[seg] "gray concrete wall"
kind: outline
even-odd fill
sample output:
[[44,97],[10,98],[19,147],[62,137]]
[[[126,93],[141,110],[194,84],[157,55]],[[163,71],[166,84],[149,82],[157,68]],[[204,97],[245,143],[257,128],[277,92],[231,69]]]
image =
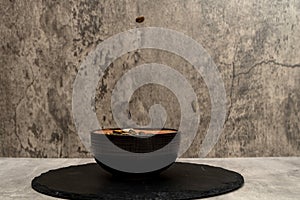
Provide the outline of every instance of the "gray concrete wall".
[[[62,1],[17,1],[1,0],[0,5],[0,94],[0,156],[45,157],[84,157],[89,155],[81,143],[73,122],[71,108],[72,85],[80,65],[86,55],[105,39],[119,32],[138,27],[156,26],[170,28],[184,33],[196,40],[207,50],[218,67],[224,81],[228,100],[228,114],[220,140],[210,153],[209,157],[254,156],[300,156],[300,1],[294,0],[277,1],[267,0],[234,0],[224,1],[190,0],[184,1],[176,0],[130,1],[109,0],[99,1],[92,0]],[[202,140],[208,127],[211,105],[208,90],[203,80],[185,60],[170,53],[156,50],[143,50],[135,52],[131,52],[115,61],[106,72],[105,77],[98,85],[96,106],[98,118],[104,127],[116,126],[110,111],[110,98],[112,89],[117,80],[128,70],[142,63],[157,62],[172,66],[187,78],[197,94],[199,107],[202,113],[197,138],[184,156],[197,157]],[[148,123],[147,109],[154,103],[159,102],[166,107],[168,117],[166,126],[175,128],[179,125],[180,109],[175,96],[165,88],[155,85],[148,85],[137,90],[131,101],[130,110],[133,119],[143,124]],[[141,15],[145,16],[145,21],[140,24],[135,23],[135,18]]]

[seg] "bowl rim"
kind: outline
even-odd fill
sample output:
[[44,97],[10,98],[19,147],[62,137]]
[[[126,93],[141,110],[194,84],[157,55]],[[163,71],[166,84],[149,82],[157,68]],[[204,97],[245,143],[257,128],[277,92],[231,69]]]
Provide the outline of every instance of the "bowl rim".
[[104,135],[109,136],[107,135],[122,136],[133,136],[129,134],[111,134],[102,132],[102,130],[107,131],[119,130],[126,129],[140,130],[149,131],[162,131],[162,130],[166,131],[170,131],[171,132],[155,133],[147,133],[145,134],[160,135],[177,134],[179,131],[177,129],[169,128],[105,128],[101,129],[97,129],[90,132],[90,134],[100,135]]

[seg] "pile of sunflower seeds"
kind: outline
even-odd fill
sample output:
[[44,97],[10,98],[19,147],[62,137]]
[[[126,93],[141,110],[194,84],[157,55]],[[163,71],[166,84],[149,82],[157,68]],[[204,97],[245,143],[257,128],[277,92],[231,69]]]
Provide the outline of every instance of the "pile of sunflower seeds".
[[120,130],[113,130],[114,135],[115,134],[117,134],[121,135],[119,134],[130,135],[136,135],[138,136],[147,135],[143,132],[136,132],[135,130],[131,129],[122,129]]

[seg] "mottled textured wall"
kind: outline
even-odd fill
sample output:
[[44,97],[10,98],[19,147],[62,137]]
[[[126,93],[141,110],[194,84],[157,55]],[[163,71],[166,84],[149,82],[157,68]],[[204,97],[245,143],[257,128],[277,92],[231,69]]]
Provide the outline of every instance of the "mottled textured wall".
[[[182,1],[161,0],[149,1],[143,0],[129,1],[110,0],[100,1],[91,0],[63,1],[27,1],[1,0],[0,5],[0,92],[0,156],[51,157],[77,157],[88,156],[76,133],[71,111],[71,103],[72,85],[80,65],[85,56],[102,41],[116,33],[137,27],[160,26],[183,32],[201,44],[212,57],[223,77],[228,99],[228,114],[220,140],[208,156],[213,157],[244,156],[300,156],[300,1],[294,0],[279,1],[265,0],[240,1],[236,0],[222,1],[192,0]],[[202,115],[197,138],[185,156],[196,157],[210,119],[210,110],[211,106],[207,88],[202,79],[185,60],[167,52],[148,50],[131,52],[115,61],[98,85],[96,106],[98,118],[105,127],[115,126],[110,111],[110,98],[113,85],[127,70],[140,64],[154,61],[171,66],[183,74],[190,82],[197,94]],[[147,110],[151,104],[158,102],[165,106],[168,113],[167,127],[176,127],[179,123],[180,112],[177,100],[172,93],[165,88],[155,85],[148,85],[139,89],[132,98],[130,111],[133,119],[147,124]],[[140,24],[135,23],[135,18],[141,15],[145,16],[145,21]]]

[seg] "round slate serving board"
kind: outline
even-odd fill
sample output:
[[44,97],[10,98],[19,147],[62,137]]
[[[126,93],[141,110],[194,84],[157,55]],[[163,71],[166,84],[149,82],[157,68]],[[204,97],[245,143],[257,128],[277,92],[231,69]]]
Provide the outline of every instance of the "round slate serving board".
[[39,192],[50,196],[71,199],[159,199],[196,199],[223,194],[238,189],[243,185],[244,181],[243,177],[238,173],[221,168],[205,165],[182,163],[175,163],[167,170],[158,176],[146,179],[130,180],[126,178],[114,177],[105,171],[95,163],[67,167],[49,171],[40,175],[32,180],[32,188]]

